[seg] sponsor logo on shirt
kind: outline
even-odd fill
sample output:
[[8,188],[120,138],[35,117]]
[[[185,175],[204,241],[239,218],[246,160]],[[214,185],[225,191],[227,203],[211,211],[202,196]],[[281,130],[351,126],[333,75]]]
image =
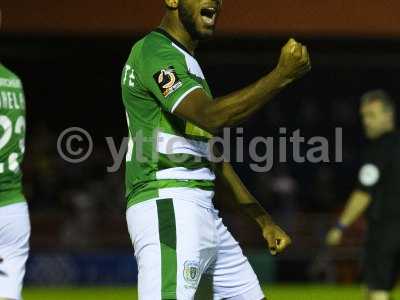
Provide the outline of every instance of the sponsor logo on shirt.
[[178,89],[183,85],[182,81],[179,79],[174,68],[171,66],[166,69],[163,69],[158,72],[153,76],[162,93],[164,97],[167,97],[172,93]]

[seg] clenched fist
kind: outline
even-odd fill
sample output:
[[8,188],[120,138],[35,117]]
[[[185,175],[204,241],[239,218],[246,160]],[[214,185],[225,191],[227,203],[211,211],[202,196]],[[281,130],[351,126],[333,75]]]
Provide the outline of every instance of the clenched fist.
[[285,82],[286,83],[290,83],[295,80],[299,79],[311,70],[311,63],[307,48],[300,43],[291,38],[282,49],[279,61],[277,67],[275,69]]
[[291,238],[278,226],[274,224],[271,224],[267,225],[262,229],[263,237],[267,240],[270,252],[272,255],[276,255],[276,254],[281,252],[291,244]]

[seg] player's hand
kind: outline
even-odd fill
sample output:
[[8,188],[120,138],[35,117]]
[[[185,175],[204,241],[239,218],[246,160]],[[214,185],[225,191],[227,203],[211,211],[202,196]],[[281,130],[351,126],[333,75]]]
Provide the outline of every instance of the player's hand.
[[328,246],[337,246],[341,243],[343,235],[343,231],[337,228],[333,228],[327,233],[326,237],[326,241],[325,241]]
[[271,254],[274,255],[281,252],[291,244],[291,239],[280,227],[275,224],[271,223],[271,224],[265,226],[262,231],[264,237],[268,243],[269,249]]
[[311,70],[311,63],[307,48],[307,47],[298,42],[291,38],[282,49],[280,57],[276,70],[279,75],[285,83],[289,83],[304,76],[306,74]]

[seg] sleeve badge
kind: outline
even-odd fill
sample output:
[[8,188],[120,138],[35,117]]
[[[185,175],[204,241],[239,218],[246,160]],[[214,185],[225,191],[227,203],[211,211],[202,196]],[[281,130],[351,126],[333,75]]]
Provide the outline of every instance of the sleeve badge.
[[167,97],[172,93],[178,89],[183,85],[182,81],[179,79],[174,68],[171,66],[169,67],[161,70],[154,74],[153,77],[157,84],[160,89],[160,90],[164,97]]

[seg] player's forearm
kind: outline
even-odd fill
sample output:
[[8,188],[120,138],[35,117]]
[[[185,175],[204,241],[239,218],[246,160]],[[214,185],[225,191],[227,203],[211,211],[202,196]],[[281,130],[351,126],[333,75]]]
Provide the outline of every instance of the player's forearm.
[[357,218],[361,216],[364,211],[366,210],[370,203],[371,199],[368,193],[364,192],[360,190],[355,190],[351,195],[348,201],[344,210],[339,219],[339,223],[343,226],[347,227],[351,225]]
[[282,76],[276,68],[269,74],[248,87],[232,93],[226,96],[218,98],[213,101],[205,108],[207,110],[203,113],[208,117],[208,130],[214,132],[220,130],[221,128],[233,126],[246,120],[252,115],[259,110],[268,102],[273,98],[291,82]]
[[224,162],[219,166],[218,172],[222,180],[229,189],[231,189],[234,195],[234,199],[243,211],[256,222],[262,228],[274,223],[271,217],[248,190],[243,183],[234,170],[230,163]]
[[250,204],[241,204],[241,207],[245,213],[257,223],[260,227],[260,228],[264,228],[273,224],[275,224],[272,218],[264,208],[260,205],[258,201],[255,200],[255,202]]
[[246,120],[257,111],[259,110],[269,101],[288,85],[292,82],[301,78],[311,70],[311,64],[307,48],[293,39],[290,39],[286,45],[282,48],[280,59],[275,69],[270,73],[253,84],[241,90],[232,93],[226,96],[212,100],[205,92],[198,89],[193,91],[186,96],[187,100],[183,101],[175,108],[174,113],[180,117],[211,133],[218,133],[222,128],[234,126]]

